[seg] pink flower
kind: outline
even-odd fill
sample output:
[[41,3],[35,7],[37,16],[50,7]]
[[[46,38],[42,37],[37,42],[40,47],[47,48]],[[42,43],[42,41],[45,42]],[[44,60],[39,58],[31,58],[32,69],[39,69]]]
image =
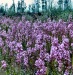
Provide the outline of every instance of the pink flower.
[[1,68],[5,69],[7,66],[7,64],[5,60],[3,60],[1,61],[2,65]]
[[40,68],[45,65],[45,62],[41,59],[39,57],[39,59],[35,61],[35,67],[36,65],[39,69]]

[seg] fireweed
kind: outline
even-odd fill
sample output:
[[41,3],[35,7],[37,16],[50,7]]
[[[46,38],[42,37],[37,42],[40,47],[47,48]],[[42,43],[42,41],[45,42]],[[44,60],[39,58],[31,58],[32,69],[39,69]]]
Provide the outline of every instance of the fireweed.
[[0,64],[1,70],[4,70],[7,75],[11,75],[9,74],[16,75],[34,75],[65,75],[69,75],[73,74],[73,42],[73,22],[68,21],[66,22],[62,21],[64,20],[59,20],[58,22],[54,21],[52,21],[49,19],[45,22],[38,21],[32,22],[25,20],[26,19],[22,17],[22,19],[16,18],[16,17],[12,19],[3,17],[0,20],[0,59],[1,63]]

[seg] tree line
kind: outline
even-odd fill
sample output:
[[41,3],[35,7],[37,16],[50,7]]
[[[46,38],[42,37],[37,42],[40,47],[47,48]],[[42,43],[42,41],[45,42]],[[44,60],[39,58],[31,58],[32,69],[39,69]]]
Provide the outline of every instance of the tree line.
[[[8,8],[8,4],[6,2],[5,6],[1,5],[0,6],[0,13],[2,13],[2,15],[7,15],[5,14],[10,15],[19,14],[17,15],[22,14],[23,14],[27,13],[32,15],[34,13],[35,14],[42,15],[40,14],[44,13],[42,14],[47,13],[48,17],[51,16],[52,19],[53,14],[55,18],[57,14],[60,14],[64,11],[72,11],[72,7],[71,4],[72,4],[71,0],[58,0],[57,2],[58,6],[57,7],[53,6],[53,4],[54,0],[34,0],[34,3],[28,6],[28,10],[26,12],[27,7],[25,1],[26,0],[18,0],[17,8],[14,0],[11,1],[13,2],[10,8]],[[40,10],[41,7],[41,12]]]

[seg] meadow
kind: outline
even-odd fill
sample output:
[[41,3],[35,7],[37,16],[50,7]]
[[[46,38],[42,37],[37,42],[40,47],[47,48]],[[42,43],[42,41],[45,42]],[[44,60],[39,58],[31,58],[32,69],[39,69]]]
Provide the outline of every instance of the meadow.
[[40,20],[38,20],[38,19],[33,22],[32,20],[30,21],[26,20],[24,16],[23,15],[21,19],[18,17],[8,18],[10,17],[1,17],[0,20],[0,75],[3,75],[2,73],[4,72],[4,75],[68,75],[73,75],[73,22],[72,18],[70,18],[66,21],[64,21],[61,19],[57,21],[53,20],[52,22],[49,17],[47,20],[43,22]]

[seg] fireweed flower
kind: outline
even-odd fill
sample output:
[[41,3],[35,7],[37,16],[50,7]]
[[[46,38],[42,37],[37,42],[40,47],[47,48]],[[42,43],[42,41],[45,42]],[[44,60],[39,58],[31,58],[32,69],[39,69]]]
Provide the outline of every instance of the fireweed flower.
[[22,44],[21,43],[17,43],[16,46],[16,52],[18,52],[23,51]]
[[28,41],[26,46],[28,47],[32,45],[32,41],[30,40]]
[[1,61],[2,66],[1,67],[2,69],[6,69],[7,65],[6,61],[4,60]]
[[35,66],[39,68],[43,67],[45,64],[43,60],[39,58],[39,59],[35,61]]
[[28,66],[28,55],[29,55],[27,51],[23,51],[22,53],[21,51],[21,55],[23,58],[23,62],[25,66]]
[[58,38],[54,37],[53,39],[52,37],[52,45],[54,46],[58,46]]
[[28,66],[28,56],[24,57],[24,65],[27,66]]
[[27,47],[27,52],[30,57],[33,52],[32,48],[30,46],[28,49]]
[[52,43],[50,54],[51,59],[52,58],[56,58],[58,53],[58,47],[59,43],[58,45],[58,39],[54,37]]
[[63,66],[69,69],[71,68],[70,54],[69,47],[69,39],[65,37],[64,36],[62,43],[63,44],[59,44],[57,43],[59,42],[54,40],[52,44],[50,54],[51,58],[55,59],[58,63],[58,70],[61,71],[62,71],[63,68],[62,65],[65,65]]
[[22,56],[19,52],[16,56],[16,61],[17,63],[21,63],[21,60]]
[[45,58],[45,50],[40,50],[40,54],[39,55],[42,60]]
[[13,49],[14,50],[15,50],[16,42],[17,41],[11,41],[13,42],[9,42],[8,46],[12,52]]
[[[71,42],[73,42],[72,39],[73,41],[73,22],[64,22],[63,20],[59,20],[59,22],[54,21],[50,21],[50,20],[46,22],[45,21],[43,22],[36,20],[38,21],[33,22],[33,23],[22,18],[22,19],[23,20],[19,21],[21,19],[17,18],[13,19],[2,17],[4,18],[0,18],[0,22],[1,24],[0,28],[1,26],[0,35],[0,46],[2,49],[2,51],[5,52],[1,54],[7,54],[9,51],[9,56],[10,56],[11,53],[14,57],[15,58],[13,63],[19,63],[21,65],[23,62],[24,64],[24,66],[28,67],[30,70],[30,64],[29,60],[31,60],[31,58],[35,58],[33,59],[34,63],[31,63],[31,65],[35,65],[35,67],[33,67],[34,71],[36,67],[36,71],[37,70],[35,74],[38,75],[46,75],[47,68],[46,65],[47,65],[46,62],[48,62],[48,65],[52,60],[52,62],[56,61],[57,63],[58,64],[54,64],[55,68],[57,68],[59,72],[64,72],[64,75],[69,75],[69,72],[71,68],[71,61],[72,57],[70,55],[70,49],[69,51],[70,47],[69,48],[70,44],[72,46]],[[3,61],[2,64],[2,68],[4,68],[9,64],[5,63],[6,61]],[[50,44],[51,50],[49,47],[49,51],[46,47],[48,41],[48,44],[49,42],[48,47]],[[5,30],[2,25],[5,24],[5,27],[9,27],[7,28],[9,29]],[[9,57],[5,60],[9,61],[8,60],[11,58]],[[25,46],[26,46],[26,48],[22,47]],[[22,46],[23,41],[24,43]],[[24,48],[25,50],[22,49]],[[37,61],[36,59],[37,57]],[[56,65],[58,66],[55,66]],[[27,71],[27,68],[26,69]]]
[[69,24],[67,28],[68,28],[69,31],[70,29],[73,30],[73,24]]
[[50,61],[50,54],[49,53],[45,53],[45,61],[51,62]]
[[7,34],[5,30],[3,30],[0,32],[0,36],[7,37]]
[[69,75],[69,71],[66,69],[64,73],[64,75]]
[[69,33],[70,37],[73,38],[73,30],[70,30]]
[[45,62],[41,59],[39,57],[39,59],[35,61],[35,65],[38,69],[36,73],[36,75],[45,75],[47,70],[47,67],[45,67]]
[[58,71],[61,72],[63,67],[63,64],[61,60],[59,60],[58,63]]
[[69,49],[69,40],[65,35],[62,39],[62,44],[63,44],[65,49]]
[[72,48],[73,47],[73,43],[71,43]]
[[1,37],[0,39],[0,47],[3,47],[4,43]]
[[37,70],[36,75],[46,75],[47,67],[43,66],[41,69]]

